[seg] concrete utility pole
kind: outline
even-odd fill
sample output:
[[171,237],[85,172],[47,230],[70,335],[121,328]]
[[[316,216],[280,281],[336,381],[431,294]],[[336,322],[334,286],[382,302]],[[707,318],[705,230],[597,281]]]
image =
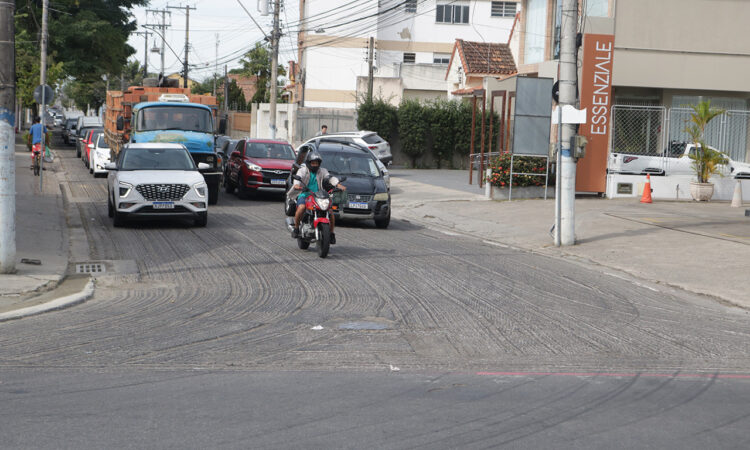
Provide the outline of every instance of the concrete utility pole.
[[368,80],[367,97],[368,101],[372,101],[373,95],[373,86],[374,68],[373,64],[374,56],[374,36],[369,38],[368,63]]
[[270,97],[270,112],[269,125],[271,132],[271,138],[276,139],[276,108],[278,65],[278,52],[280,32],[279,29],[280,0],[274,0],[273,31],[271,37],[272,52],[271,59],[271,76],[269,81]]
[[217,83],[218,69],[218,63],[219,39],[219,35],[217,32],[215,35],[216,41],[215,58],[215,64],[213,88],[213,95],[215,98],[216,94]]
[[15,35],[14,22],[15,0],[0,1],[0,273],[6,274],[15,272],[16,250],[15,227],[15,129]]
[[188,88],[188,64],[189,42],[189,20],[190,10],[195,10],[195,7],[185,6],[175,7],[171,6],[167,6],[167,8],[172,9],[184,9],[186,16],[185,45],[185,54],[183,64],[183,88]]
[[[43,7],[42,17],[41,52],[40,75],[40,85],[45,87],[46,83],[47,68],[48,10],[49,0],[43,0]],[[46,148],[46,133],[41,132],[41,147],[40,170],[40,193],[43,192],[43,171],[44,159]],[[42,89],[42,102],[40,110],[40,120],[43,132],[45,130],[46,122],[46,99],[45,97],[46,89]]]
[[148,46],[148,36],[154,33],[147,31],[136,32],[133,34],[139,35],[143,35],[145,43],[144,48],[144,63],[143,74],[144,78],[148,78],[148,55],[149,51]]
[[[559,214],[559,229],[556,233],[556,246],[567,246],[575,244],[575,199],[576,161],[571,151],[571,140],[575,134],[575,124],[560,124],[558,130],[561,135],[560,164],[557,169],[557,175],[560,179]],[[560,47],[559,107],[566,105],[576,106],[577,88],[577,71],[576,48],[578,0],[563,0],[562,5]]]
[[160,34],[162,39],[161,46],[160,57],[161,55],[161,65],[160,74],[164,75],[165,65],[165,39],[166,29],[169,25],[166,24],[166,15],[169,14],[171,19],[171,12],[164,9],[158,10],[150,9],[146,9],[147,13],[162,14],[161,23],[157,24],[149,24],[143,25],[147,27],[158,28],[161,30]]
[[224,72],[224,93],[223,108],[225,116],[225,118],[228,111],[228,106],[229,84],[229,79],[227,69],[227,65],[225,65]]

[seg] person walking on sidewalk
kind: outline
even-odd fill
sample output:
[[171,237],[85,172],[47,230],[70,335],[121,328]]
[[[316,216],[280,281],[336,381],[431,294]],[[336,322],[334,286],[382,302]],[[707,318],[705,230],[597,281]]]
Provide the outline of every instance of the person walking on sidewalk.
[[316,134],[316,138],[318,136],[322,136],[327,134],[327,130],[328,128],[326,124],[322,125],[321,130]]
[[47,142],[49,137],[47,133],[47,128],[40,123],[40,119],[37,115],[34,119],[34,122],[29,131],[29,140],[31,145],[32,155],[32,169],[33,167],[33,161],[35,153],[44,151],[41,147],[42,137],[42,133],[46,134]]

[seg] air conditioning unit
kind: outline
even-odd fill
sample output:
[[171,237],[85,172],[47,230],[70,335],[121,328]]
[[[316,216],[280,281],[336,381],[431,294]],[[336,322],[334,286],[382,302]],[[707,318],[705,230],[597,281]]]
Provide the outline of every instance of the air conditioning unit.
[[189,98],[184,94],[166,93],[160,95],[158,100],[162,102],[190,102]]

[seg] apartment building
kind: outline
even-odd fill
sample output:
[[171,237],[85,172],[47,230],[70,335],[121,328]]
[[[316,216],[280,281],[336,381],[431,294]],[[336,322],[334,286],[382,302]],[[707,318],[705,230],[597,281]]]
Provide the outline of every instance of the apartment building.
[[[673,143],[686,141],[685,124],[689,106],[705,99],[730,112],[712,123],[707,132],[707,142],[738,160],[750,160],[750,92],[746,74],[750,73],[750,29],[746,25],[750,12],[750,2],[725,0],[588,0],[579,2],[580,20],[578,28],[583,39],[579,53],[579,87],[581,107],[589,108],[589,122],[581,126],[580,133],[590,138],[586,156],[578,162],[577,191],[605,193],[608,152],[660,154]],[[520,4],[518,74],[556,78],[562,0],[522,0]]]
[[461,0],[337,0],[333,1],[311,0],[300,0],[299,71],[295,74],[294,98],[306,107],[355,108],[358,95],[363,95],[366,90],[368,73],[368,49],[370,38],[374,40],[375,93],[397,104],[402,97],[419,98],[446,97],[450,87],[446,78],[446,73],[457,39],[471,42],[508,44],[517,15],[521,9],[519,1]]

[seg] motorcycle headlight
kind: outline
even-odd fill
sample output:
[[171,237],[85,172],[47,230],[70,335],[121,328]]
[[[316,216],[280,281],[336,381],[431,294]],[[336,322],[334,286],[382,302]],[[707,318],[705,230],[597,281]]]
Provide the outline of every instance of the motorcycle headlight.
[[263,168],[255,164],[248,162],[246,162],[246,165],[249,170],[260,172],[262,169]]
[[205,197],[207,187],[205,183],[201,182],[194,185],[195,190],[198,195],[203,198]]
[[388,199],[388,193],[382,192],[384,193],[376,193],[373,198],[376,201],[387,201]]
[[330,199],[328,198],[316,198],[315,200],[317,204],[320,208],[322,210],[326,210],[329,208],[330,204]]
[[124,198],[128,196],[131,191],[133,186],[130,184],[124,182],[120,182],[119,185],[119,194],[120,198]]

